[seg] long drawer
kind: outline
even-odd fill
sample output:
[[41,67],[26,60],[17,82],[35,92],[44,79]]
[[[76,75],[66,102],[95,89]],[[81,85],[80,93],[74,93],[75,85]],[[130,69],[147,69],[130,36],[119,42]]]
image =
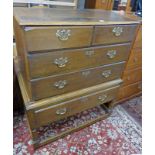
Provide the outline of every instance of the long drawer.
[[93,93],[86,96],[82,96],[78,98],[75,98],[71,100],[55,105],[45,107],[41,108],[35,108],[32,112],[31,116],[35,119],[32,120],[36,123],[32,124],[36,126],[33,127],[38,127],[44,125],[45,125],[48,123],[62,119],[80,112],[82,111],[96,106],[112,100],[114,99],[118,91],[119,86],[115,86],[117,87],[114,87],[104,90]]
[[137,25],[114,25],[110,26],[96,26],[95,29],[94,37],[93,41],[93,45],[106,44],[116,43],[127,42],[132,41],[134,37],[134,35],[137,29]]
[[85,88],[106,82],[112,80],[116,79],[121,77],[125,64],[125,62],[123,62],[119,63],[110,65],[102,66],[85,70],[77,72],[70,73],[61,75],[53,76],[45,78],[31,80],[32,94],[32,95],[34,98],[34,100],[36,100],[44,98],[61,94],[66,93],[80,89]]
[[123,86],[127,85],[141,81],[142,81],[142,68],[135,68],[137,69],[130,70],[126,70],[123,75]]
[[101,65],[114,63],[122,61],[126,61],[128,58],[130,47],[130,43],[125,43],[127,44],[122,44],[106,46],[87,48],[82,49],[66,50],[50,52],[33,54],[29,54],[28,57],[30,69],[30,74],[32,79],[33,78],[42,77],[56,74],[65,73],[87,68],[100,66]]
[[35,51],[45,50],[56,49],[66,48],[79,47],[90,46],[91,41],[93,28],[92,26],[83,26],[79,27],[73,26],[62,26],[56,27],[48,26],[44,27],[26,27],[24,32],[25,34],[25,38],[28,52]]

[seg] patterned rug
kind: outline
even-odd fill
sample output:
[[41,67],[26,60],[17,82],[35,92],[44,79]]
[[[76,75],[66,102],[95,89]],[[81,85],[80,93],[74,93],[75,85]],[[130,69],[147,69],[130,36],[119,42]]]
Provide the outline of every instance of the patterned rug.
[[[140,154],[142,150],[141,151],[142,139],[141,126],[135,120],[126,110],[123,105],[115,107],[111,116],[104,120],[98,122],[92,125],[77,132],[75,132],[65,137],[54,142],[44,146],[34,151],[31,138],[28,129],[26,121],[26,117],[19,115],[14,117],[14,155],[125,155]],[[104,113],[104,112],[100,107],[96,107],[78,114],[78,115],[67,118],[69,119],[59,121],[58,123],[53,123],[48,126],[41,127],[38,131],[42,140],[46,137],[54,135],[69,128],[80,124],[84,122],[89,119],[96,117]],[[141,100],[137,98],[124,103],[126,104],[130,104],[134,101]]]
[[120,105],[126,110],[128,114],[132,116],[135,121],[140,125],[142,126],[142,97],[140,96],[141,97],[137,97],[128,101],[127,101],[124,103]]

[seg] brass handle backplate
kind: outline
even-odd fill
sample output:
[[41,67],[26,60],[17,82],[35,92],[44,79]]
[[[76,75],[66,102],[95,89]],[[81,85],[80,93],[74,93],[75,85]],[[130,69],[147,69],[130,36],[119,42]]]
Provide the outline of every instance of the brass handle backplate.
[[106,101],[104,100],[108,97],[107,96],[106,94],[103,95],[98,97],[98,100],[102,101],[100,102]]
[[60,89],[64,88],[67,83],[67,81],[65,80],[60,81],[62,80],[59,81],[54,83],[54,86],[59,89]]
[[121,35],[122,32],[123,34],[123,28],[121,27],[114,27],[112,31],[115,36],[117,37]]
[[58,109],[56,112],[57,115],[64,115],[67,111],[67,109],[65,108],[60,108],[62,109]]
[[91,73],[88,69],[88,71],[83,71],[82,74],[85,78],[86,77]]
[[71,30],[61,29],[62,30],[57,30],[56,33],[56,35],[58,38],[59,39],[62,41],[65,41],[69,39],[69,36],[71,36]]
[[66,57],[62,58],[64,57],[59,57],[61,58],[58,58],[54,60],[54,64],[55,64],[59,67],[61,68],[66,66],[66,63],[68,63],[68,58]]
[[112,70],[106,70],[102,72],[102,76],[106,78],[107,78],[112,74],[111,71]]
[[108,58],[112,59],[116,56],[117,52],[116,50],[109,50],[107,53]]
[[86,52],[85,50],[85,55],[90,57],[90,56],[94,55],[94,50],[87,50]]

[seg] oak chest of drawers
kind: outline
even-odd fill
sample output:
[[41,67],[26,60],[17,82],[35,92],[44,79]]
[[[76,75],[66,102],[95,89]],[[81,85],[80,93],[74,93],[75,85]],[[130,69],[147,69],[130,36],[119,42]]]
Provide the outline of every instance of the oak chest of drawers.
[[[109,110],[107,108],[112,107],[114,101],[121,83],[122,83],[121,77],[129,55],[132,42],[135,36],[137,29],[138,21],[129,19],[112,12],[92,10],[65,10],[30,8],[18,8],[14,10],[14,27],[17,50],[16,69],[22,93],[24,99],[27,116],[31,134],[34,141],[34,146],[36,147],[63,136],[67,133],[63,133],[44,142],[38,141],[38,136],[36,130],[39,127],[75,114],[87,109],[100,105],[106,109],[108,114]],[[103,116],[95,120],[103,119],[106,116]],[[109,103],[108,107],[104,103]],[[94,119],[91,123],[95,121]]]

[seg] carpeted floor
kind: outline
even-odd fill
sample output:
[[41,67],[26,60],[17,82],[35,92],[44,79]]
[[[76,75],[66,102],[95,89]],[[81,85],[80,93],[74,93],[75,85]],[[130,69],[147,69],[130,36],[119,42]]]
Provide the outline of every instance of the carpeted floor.
[[[112,115],[105,120],[100,121],[92,125],[77,132],[71,134],[62,139],[60,139],[54,142],[44,146],[34,151],[31,138],[28,129],[25,116],[18,115],[14,117],[14,155],[123,155],[140,154],[142,150],[142,132],[141,124],[142,112],[142,106],[141,97],[137,97],[114,108]],[[70,117],[66,120],[60,121],[57,123],[53,123],[49,126],[44,127],[40,128],[38,132],[42,139],[46,137],[54,135],[71,127],[82,123],[87,120],[95,117],[104,113],[105,112],[98,107],[90,110],[85,111],[75,116]]]
[[126,102],[121,105],[127,112],[128,114],[132,116],[137,123],[142,126],[142,97],[137,97],[133,99]]

